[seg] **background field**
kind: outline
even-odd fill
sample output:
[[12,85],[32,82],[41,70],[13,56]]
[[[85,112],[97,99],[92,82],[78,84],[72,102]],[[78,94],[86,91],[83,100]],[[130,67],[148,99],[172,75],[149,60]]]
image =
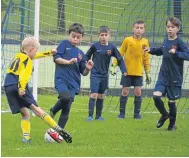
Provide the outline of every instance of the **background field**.
[[[128,114],[126,119],[120,120],[116,119],[118,111],[107,110],[107,105],[110,98],[106,98],[105,106],[103,116],[105,117],[105,121],[99,121],[87,122],[87,105],[88,97],[80,97],[75,98],[75,103],[73,104],[69,121],[66,128],[73,136],[73,144],[68,144],[64,142],[61,144],[51,144],[45,143],[43,138],[45,130],[49,127],[36,117],[31,117],[32,131],[31,129],[32,143],[29,145],[25,145],[21,143],[20,121],[20,115],[12,115],[9,113],[2,113],[2,117],[1,148],[2,156],[11,157],[11,156],[18,157],[23,157],[27,156],[32,157],[46,157],[53,156],[51,157],[84,156],[101,156],[105,157],[116,156],[141,156],[165,156],[173,157],[177,156],[180,157],[189,156],[189,146],[188,142],[189,138],[189,115],[186,113],[178,114],[177,122],[178,128],[175,132],[167,132],[168,121],[160,130],[155,127],[157,119],[159,118],[159,114],[155,113],[144,113],[145,106],[143,106],[142,114],[143,118],[142,120],[134,120],[132,112],[132,99],[130,99],[127,109],[128,109]],[[49,107],[55,103],[56,97],[49,100],[47,96],[39,96],[39,104],[48,111]],[[153,104],[150,104],[151,108],[154,108]],[[114,109],[116,105],[110,108]],[[143,104],[146,104],[146,99]],[[55,117],[57,118],[59,114]]]
[[[168,121],[162,129],[156,129],[155,126],[159,116],[153,103],[152,92],[154,86],[156,82],[161,63],[161,57],[151,56],[151,71],[152,81],[151,85],[146,85],[144,76],[142,112],[143,120],[133,120],[133,97],[129,97],[127,108],[127,118],[123,120],[117,120],[119,105],[119,96],[121,92],[120,81],[121,75],[118,68],[117,76],[110,76],[109,84],[110,88],[105,99],[105,104],[103,114],[105,121],[99,122],[100,121],[86,122],[87,116],[89,88],[89,76],[82,77],[81,88],[81,95],[77,96],[71,110],[71,116],[66,128],[73,136],[73,144],[68,144],[64,143],[60,144],[51,144],[45,143],[43,138],[45,131],[49,128],[38,118],[32,116],[32,144],[28,145],[22,144],[21,140],[20,119],[20,115],[11,115],[4,93],[3,86],[1,93],[1,131],[1,155],[7,157],[12,156],[17,157],[24,156],[37,157],[50,156],[54,157],[63,156],[141,156],[189,156],[189,89],[189,62],[185,62],[184,71],[183,95],[184,97],[177,102],[178,114],[178,120],[177,122],[178,130],[174,132],[167,132]],[[58,0],[40,0],[40,18],[39,39],[41,43],[41,51],[57,47],[60,41],[67,38],[67,30],[70,24],[77,21],[85,26],[85,35],[80,47],[85,53],[92,43],[98,41],[98,28],[102,25],[108,25],[111,30],[111,41],[119,48],[124,37],[132,35],[131,27],[133,22],[137,19],[143,19],[146,23],[146,31],[145,35],[149,40],[151,47],[161,46],[165,34],[165,24],[167,17],[174,15],[174,7],[173,0],[121,0],[117,1],[109,0],[64,0],[65,9],[61,8],[61,13],[64,12],[64,18],[65,26],[60,32],[58,28]],[[25,35],[34,35],[34,12],[35,0],[2,0],[1,21],[2,26],[1,29],[1,87],[3,83],[7,68],[15,53],[20,50],[20,44]],[[54,86],[54,65],[52,57],[39,59],[38,88],[38,104],[48,112],[49,108],[57,101],[57,95]],[[189,47],[189,25],[188,21],[189,17],[189,0],[181,0],[181,10],[182,30],[179,35]],[[31,79],[30,85],[32,88],[33,79]],[[164,99],[167,108],[167,99]],[[131,96],[134,96],[131,90]],[[59,118],[57,114],[56,120]]]

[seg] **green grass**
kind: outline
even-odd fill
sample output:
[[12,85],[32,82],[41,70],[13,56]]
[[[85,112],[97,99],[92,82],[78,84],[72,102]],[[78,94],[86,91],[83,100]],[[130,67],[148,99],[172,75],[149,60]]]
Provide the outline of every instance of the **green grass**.
[[[60,144],[55,143],[53,144],[49,144],[44,141],[44,132],[49,127],[36,117],[31,117],[32,131],[31,129],[32,143],[29,145],[25,145],[21,143],[20,120],[20,115],[12,115],[9,113],[2,113],[1,118],[1,130],[2,128],[1,136],[1,155],[8,157],[14,156],[15,157],[22,157],[26,156],[33,157],[55,157],[62,156],[60,157],[73,156],[101,156],[105,157],[116,156],[170,156],[189,156],[188,144],[189,136],[189,125],[188,127],[189,114],[178,114],[177,124],[178,128],[175,132],[167,132],[168,120],[160,130],[155,127],[156,122],[159,117],[159,114],[146,113],[142,113],[143,119],[141,120],[134,120],[132,117],[132,112],[128,113],[127,118],[122,120],[117,120],[116,117],[119,111],[115,110],[111,113],[105,105],[103,115],[105,117],[105,121],[96,121],[88,122],[86,121],[87,115],[87,107],[88,97],[82,97],[80,96],[76,98],[72,108],[69,121],[66,128],[73,136],[73,144],[68,144],[64,142]],[[47,110],[50,106],[54,104],[56,100],[56,96],[39,96],[39,103],[41,107]],[[131,98],[127,108],[131,108],[133,100]],[[110,97],[106,97],[105,104],[106,105],[109,101]],[[148,99],[144,99],[144,104],[147,104]],[[58,114],[54,119],[58,120]],[[2,104],[6,101],[3,98]]]

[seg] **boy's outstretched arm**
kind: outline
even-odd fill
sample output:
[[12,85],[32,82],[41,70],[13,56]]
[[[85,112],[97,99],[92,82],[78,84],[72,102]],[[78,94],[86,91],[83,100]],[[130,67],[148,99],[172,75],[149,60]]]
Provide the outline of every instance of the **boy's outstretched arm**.
[[52,50],[45,51],[36,53],[36,54],[35,56],[32,60],[41,58],[54,55],[55,53],[56,55],[57,50],[56,49],[52,49]]

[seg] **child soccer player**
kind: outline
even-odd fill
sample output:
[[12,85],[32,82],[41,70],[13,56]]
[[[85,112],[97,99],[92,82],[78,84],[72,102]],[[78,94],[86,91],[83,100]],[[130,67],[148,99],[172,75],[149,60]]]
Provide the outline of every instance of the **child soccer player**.
[[85,75],[83,76],[87,75],[93,66],[93,62],[91,60],[87,61],[86,60],[83,51],[81,50],[77,47],[80,43],[82,40],[84,33],[84,29],[82,25],[78,23],[74,23],[69,27],[68,34],[69,32],[68,40],[63,40],[59,45],[57,48],[57,52],[54,56],[54,60],[56,64],[55,73],[55,87],[59,95],[58,96],[58,100],[56,104],[50,109],[50,114],[53,118],[57,112],[61,110],[61,114],[59,118],[58,125],[63,128],[64,128],[68,120],[69,115],[72,102],[73,102],[75,95],[79,94],[80,88],[81,76],[80,74]]
[[61,136],[65,139],[66,142],[70,143],[72,142],[72,138],[64,129],[57,125],[57,124],[52,118],[39,107],[38,106],[31,92],[28,87],[28,82],[31,76],[33,67],[32,64],[32,60],[43,57],[52,55],[52,54],[56,53],[56,50],[48,51],[35,54],[38,50],[40,45],[38,41],[33,37],[27,37],[22,41],[21,48],[21,52],[17,53],[16,55],[10,64],[9,69],[8,67],[8,72],[5,78],[4,85],[5,89],[5,93],[7,97],[10,108],[13,114],[21,113],[22,118],[21,121],[21,127],[23,135],[23,142],[26,143],[30,143],[31,140],[30,135],[30,131],[31,127],[30,122],[30,113],[28,109],[28,108],[32,110],[32,111],[52,128],[59,132]]
[[[150,48],[152,49],[147,48],[143,51],[147,52],[151,53],[150,54],[159,56],[163,55],[163,59],[162,63],[158,77],[158,79],[155,86],[153,94],[154,103],[156,107],[161,114],[161,116],[156,126],[158,128],[162,127],[167,119],[169,118],[170,124],[169,122],[168,129],[170,131],[172,131],[176,130],[176,116],[177,112],[176,103],[175,101],[181,97],[181,88],[183,80],[183,70],[184,60],[189,60],[189,50],[185,44],[177,35],[178,32],[181,26],[181,23],[179,19],[175,17],[170,17],[166,22],[166,26],[167,36],[164,40],[162,47],[158,48]],[[169,114],[165,108],[163,101],[161,99],[162,95],[166,94],[168,98]]]
[[93,121],[93,117],[94,107],[96,103],[96,115],[95,119],[98,120],[104,120],[104,119],[101,115],[103,107],[104,95],[105,91],[108,87],[108,81],[109,77],[108,76],[108,72],[110,61],[112,56],[116,58],[118,60],[118,64],[120,67],[121,71],[124,76],[126,76],[126,70],[124,62],[119,52],[115,46],[109,42],[110,36],[110,31],[108,27],[106,26],[101,26],[99,29],[99,42],[94,43],[87,52],[86,54],[87,60],[91,59],[91,56],[94,63],[94,66],[91,71],[90,82],[90,87],[91,93],[89,101],[89,110],[88,121]]
[[[133,36],[127,37],[124,40],[121,46],[120,50],[121,56],[124,56],[125,63],[127,68],[127,76],[122,76],[121,80],[122,90],[122,94],[120,98],[120,113],[117,118],[125,118],[125,111],[127,100],[128,100],[129,90],[131,86],[134,86],[134,92],[135,96],[134,101],[134,118],[137,119],[141,119],[140,111],[141,107],[142,99],[141,92],[141,88],[143,84],[143,65],[146,73],[146,83],[149,84],[151,83],[150,70],[150,57],[148,53],[144,53],[143,50],[144,48],[149,46],[149,44],[148,40],[142,37],[145,31],[145,25],[143,20],[138,20],[134,22],[132,30],[133,32]],[[115,68],[117,64],[115,58],[113,62],[112,68],[111,69],[113,74]]]

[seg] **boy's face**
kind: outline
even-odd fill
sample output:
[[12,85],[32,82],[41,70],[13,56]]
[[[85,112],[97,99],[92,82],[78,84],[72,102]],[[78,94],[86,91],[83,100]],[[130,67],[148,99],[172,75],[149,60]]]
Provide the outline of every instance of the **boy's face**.
[[38,50],[38,48],[34,46],[30,46],[28,49],[27,53],[28,55],[31,59],[34,58]]
[[137,23],[133,25],[133,30],[132,30],[134,34],[134,36],[140,36],[144,34],[145,30],[145,25],[143,24],[137,24]]
[[106,32],[101,32],[99,35],[99,39],[101,44],[104,45],[106,45],[108,42],[110,38],[110,34]]
[[168,21],[166,26],[166,30],[169,38],[175,38],[177,35],[178,30],[179,32],[179,28],[174,25],[169,21]]
[[69,39],[70,43],[74,46],[76,46],[80,44],[83,38],[83,35],[79,33],[73,32],[72,31],[69,35]]

